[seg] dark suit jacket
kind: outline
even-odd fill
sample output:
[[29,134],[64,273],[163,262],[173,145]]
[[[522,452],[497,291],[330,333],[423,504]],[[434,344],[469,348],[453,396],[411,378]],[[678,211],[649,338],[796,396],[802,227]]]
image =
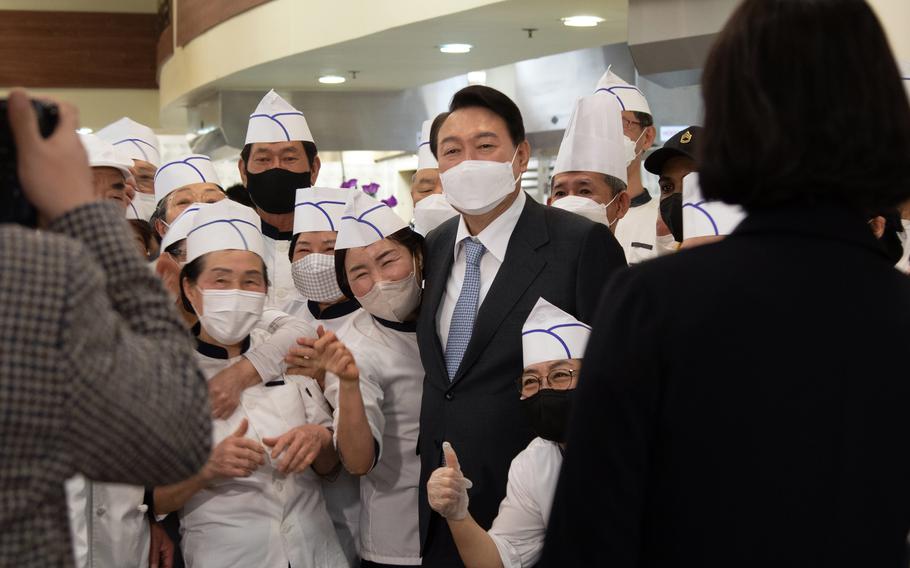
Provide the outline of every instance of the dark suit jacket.
[[428,540],[431,513],[426,496],[426,480],[441,463],[441,443],[448,440],[456,450],[463,472],[474,484],[470,494],[470,512],[483,527],[489,527],[504,496],[510,462],[534,437],[520,408],[517,382],[522,370],[521,327],[540,296],[586,322],[592,315],[604,284],[614,271],[626,265],[623,250],[605,225],[594,223],[575,214],[537,204],[529,196],[510,240],[503,264],[476,315],[474,332],[455,379],[450,383],[445,367],[444,355],[437,333],[436,316],[453,262],[454,241],[460,218],[454,217],[429,234],[426,242],[425,293],[418,325],[418,341],[426,375],[422,402],[418,450],[421,456],[420,513],[422,544],[432,558],[454,559],[455,566],[460,564],[444,523],[435,523],[446,535]]
[[907,352],[910,345],[910,280],[892,267],[861,216],[841,209],[791,209],[753,214],[725,241],[646,263],[618,274],[604,294],[584,361],[561,479],[554,503],[542,565],[632,567],[907,567],[906,540],[910,524],[910,393]]

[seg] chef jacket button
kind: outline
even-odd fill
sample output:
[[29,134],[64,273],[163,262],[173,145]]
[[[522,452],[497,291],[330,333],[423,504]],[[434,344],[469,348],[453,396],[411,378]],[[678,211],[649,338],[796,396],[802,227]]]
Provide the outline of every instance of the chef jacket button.
[[137,510],[141,513],[147,513],[148,509],[148,505],[144,504],[141,504],[137,506]]
[[453,400],[454,396],[455,395],[451,392],[447,392],[445,395],[445,399],[450,401]]
[[99,506],[96,510],[96,514],[99,518],[100,517],[104,516],[106,512],[106,508],[103,506]]
[[282,299],[286,297],[287,296],[287,292],[284,290],[279,290],[278,293],[278,297]]
[[275,487],[278,492],[279,490],[279,492],[283,490],[283,485],[282,481],[276,481],[275,483]]

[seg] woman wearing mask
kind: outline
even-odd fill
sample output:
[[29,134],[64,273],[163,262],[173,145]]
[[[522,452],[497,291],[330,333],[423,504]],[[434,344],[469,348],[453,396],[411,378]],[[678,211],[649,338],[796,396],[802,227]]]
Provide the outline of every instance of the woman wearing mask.
[[447,441],[443,445],[446,464],[433,472],[427,484],[429,505],[446,520],[462,560],[467,568],[518,568],[532,566],[539,559],[564,451],[568,415],[581,366],[581,361],[591,328],[541,298],[530,313],[522,331],[524,369],[516,385],[530,422],[538,436],[513,461],[509,471],[507,493],[489,532],[480,527],[468,511],[469,472],[462,471],[453,448]]
[[[181,547],[187,566],[246,567],[250,566],[339,567],[347,565],[325,509],[319,476],[330,473],[338,463],[328,426],[332,423],[317,385],[312,379],[283,376],[277,380],[245,389],[238,408],[225,418],[213,422],[214,450],[200,473],[186,481],[154,490],[154,505],[157,516],[179,510],[182,538]],[[199,324],[193,328],[197,338],[197,363],[208,379],[240,359],[251,343],[250,333],[262,316],[268,285],[259,219],[253,210],[225,199],[198,211],[187,237],[187,263],[181,271],[181,292],[184,303],[199,316]]]
[[314,348],[320,363],[327,369],[325,395],[335,410],[335,442],[344,467],[352,474],[361,476],[361,502],[362,506],[360,540],[363,567],[421,565],[418,514],[419,459],[415,452],[424,372],[419,357],[416,335],[416,320],[421,298],[422,237],[413,231],[387,206],[359,192],[350,195],[335,245],[335,262],[340,287],[349,298],[356,298],[364,308],[338,333],[345,339],[343,344],[334,333],[322,330]]

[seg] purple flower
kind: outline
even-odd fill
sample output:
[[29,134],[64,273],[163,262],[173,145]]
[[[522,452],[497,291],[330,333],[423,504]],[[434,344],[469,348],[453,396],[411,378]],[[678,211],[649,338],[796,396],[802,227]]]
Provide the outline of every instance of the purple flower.
[[381,186],[377,183],[373,182],[373,183],[364,184],[361,189],[368,195],[375,196]]
[[398,203],[396,197],[393,195],[386,199],[381,200],[381,202],[385,204],[389,207],[391,208],[395,207]]
[[352,188],[357,188],[358,182],[357,178],[352,178],[346,181],[345,181],[341,184],[341,188],[349,189]]

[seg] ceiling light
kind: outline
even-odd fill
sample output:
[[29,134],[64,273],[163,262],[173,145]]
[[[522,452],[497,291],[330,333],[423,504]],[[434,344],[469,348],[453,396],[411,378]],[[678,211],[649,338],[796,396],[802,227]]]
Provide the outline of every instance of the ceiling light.
[[470,85],[485,85],[486,83],[487,75],[485,71],[473,71],[467,73],[467,80]]
[[91,134],[93,133],[93,129],[87,127],[77,128],[77,133],[86,135]]
[[562,21],[565,26],[576,27],[594,27],[605,20],[604,19],[596,16],[574,16],[562,18]]
[[346,78],[341,76],[333,75],[325,75],[318,78],[319,83],[326,84],[340,84],[345,82]]
[[450,44],[444,44],[439,46],[440,52],[450,54],[462,54],[470,52],[473,46],[469,44],[457,43],[452,43]]

